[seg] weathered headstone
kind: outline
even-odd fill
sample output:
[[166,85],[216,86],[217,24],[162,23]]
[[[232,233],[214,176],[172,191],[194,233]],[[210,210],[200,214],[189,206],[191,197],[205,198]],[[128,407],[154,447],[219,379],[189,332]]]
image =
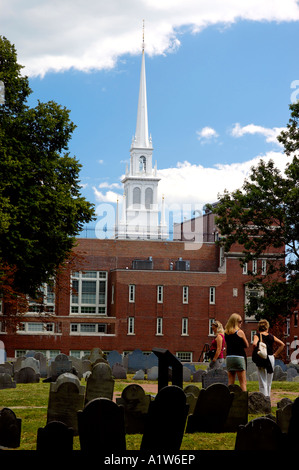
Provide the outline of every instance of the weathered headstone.
[[203,375],[202,373],[202,388],[206,388],[213,384],[218,383],[225,384],[223,385],[228,385],[228,374],[226,370],[218,369],[207,370]]
[[98,454],[103,453],[107,454],[110,452],[122,452],[126,450],[125,430],[124,419],[124,408],[118,405],[112,401],[106,398],[96,398],[88,403],[83,410],[78,412],[78,417],[79,437],[81,450],[88,453],[89,455],[93,453]]
[[135,433],[143,434],[144,430],[144,424],[148,410],[151,400],[150,396],[145,394],[144,390],[140,385],[134,384],[129,384],[123,391],[120,398],[116,398],[116,404],[124,406],[125,430],[127,434],[137,434]]
[[24,359],[21,364],[21,368],[30,367],[35,371],[35,373],[40,375],[40,364],[38,360],[31,356],[29,356]]
[[287,436],[288,445],[292,450],[297,449],[298,444],[299,440],[299,398],[297,397],[294,401],[292,405],[292,413],[290,418]]
[[94,399],[103,397],[112,400],[113,396],[114,386],[114,380],[112,377],[112,372],[109,364],[99,362],[93,366],[91,375],[87,379],[86,391],[85,400],[85,404]]
[[248,421],[248,391],[242,391],[240,386],[236,384],[228,386],[229,390],[234,394],[233,400],[224,426],[224,432],[237,432],[239,425],[246,425]]
[[21,430],[21,426],[22,420],[16,417],[15,413],[9,408],[2,408],[0,411],[0,447],[7,448],[18,448],[20,445]]
[[97,360],[102,359],[106,360],[105,355],[101,349],[99,348],[93,348],[91,351],[90,356],[89,354],[89,359],[92,364],[95,364]]
[[44,382],[49,381],[55,382],[61,374],[69,373],[73,373],[73,367],[72,362],[68,357],[67,355],[63,354],[58,354],[55,358],[55,360],[51,362],[50,366],[49,375],[48,379],[45,379]]
[[189,384],[191,385],[187,385],[184,389],[184,393],[186,394],[187,403],[189,406],[189,412],[188,410],[189,415],[192,414],[193,414],[199,394],[200,390],[197,386],[193,385]]
[[165,387],[160,390],[153,401],[151,401],[145,423],[145,427],[140,448],[140,450],[146,452],[150,451],[167,453],[168,452],[175,452],[179,451],[184,433],[185,426],[188,412],[188,406],[186,402],[186,396],[182,388],[175,385]]
[[118,351],[114,350],[108,353],[107,358],[109,364],[112,369],[114,365],[115,364],[122,364],[122,356]]
[[197,369],[199,370],[195,370],[197,371],[193,373],[192,382],[198,383],[202,383],[202,375],[206,373],[206,371],[202,369]]
[[288,404],[283,407],[277,407],[276,414],[276,421],[282,432],[283,433],[287,434],[288,432],[290,422],[292,415],[292,408],[293,404],[291,403],[289,404]]
[[33,368],[31,367],[24,367],[14,373],[14,378],[17,384],[18,383],[38,383],[40,380],[40,374],[37,374]]
[[10,374],[6,373],[1,373],[1,370],[0,373],[0,390],[3,389],[12,388],[16,388],[16,383],[12,378]]
[[182,364],[178,358],[172,354],[169,350],[160,348],[153,348],[153,352],[155,353],[158,358],[158,391],[167,386],[168,385],[169,371],[169,367],[173,368],[172,369],[172,384],[181,388],[183,387],[183,368]]
[[61,421],[69,427],[73,428],[74,432],[74,436],[78,434],[77,412],[83,409],[84,405],[84,397],[85,387],[80,385],[80,382],[77,376],[69,373],[64,373],[59,376],[56,382],[50,384],[50,388],[48,405],[47,416],[47,424],[53,421]]
[[223,432],[224,426],[227,419],[234,395],[225,384],[215,383],[205,389],[201,389],[199,394],[193,414],[189,415],[186,430],[187,433],[200,432],[211,432],[216,433]]
[[140,349],[137,349],[128,355],[128,372],[131,373],[137,372],[139,370],[144,370],[146,369],[145,365],[146,359],[146,357]]
[[183,382],[190,382],[191,380],[191,370],[187,367],[183,366]]
[[239,426],[237,433],[235,445],[235,450],[240,451],[276,451],[283,448],[284,441],[282,433],[276,422],[266,417],[260,417],[250,421],[244,426]]
[[266,414],[271,413],[271,404],[270,397],[266,397],[263,393],[259,392],[249,392],[248,399],[248,413],[251,414]]
[[112,367],[112,374],[115,379],[126,379],[127,377],[127,375],[126,370],[122,364],[118,363],[114,363],[114,364]]
[[158,374],[159,370],[158,366],[153,366],[147,370],[147,379],[153,381],[159,380],[158,379]]
[[43,378],[47,377],[47,359],[45,355],[41,352],[35,352],[34,357],[35,359],[39,361],[40,373],[41,377]]
[[73,449],[73,438],[74,432],[72,428],[70,428],[64,423],[57,421],[52,421],[43,428],[38,428],[37,439],[37,451],[46,452],[50,453],[54,451],[58,456],[66,452],[71,452]]
[[144,370],[141,369],[137,371],[136,372],[133,377],[133,380],[144,380],[145,378],[145,374]]

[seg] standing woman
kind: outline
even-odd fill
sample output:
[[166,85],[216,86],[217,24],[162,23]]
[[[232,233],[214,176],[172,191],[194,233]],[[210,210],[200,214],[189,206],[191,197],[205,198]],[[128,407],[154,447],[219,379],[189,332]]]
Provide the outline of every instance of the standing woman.
[[[254,349],[253,355],[253,359],[257,366],[259,389],[264,395],[270,397],[274,369],[275,359],[280,353],[284,349],[285,345],[281,340],[272,335],[269,331],[269,322],[265,319],[259,321],[258,327],[259,335],[254,335],[253,343]],[[260,340],[267,345],[267,358],[265,359],[260,358],[257,354],[257,350],[258,344]],[[278,345],[278,348],[275,352],[273,351],[274,345]]]
[[243,330],[241,330],[242,319],[240,315],[234,312],[230,317],[225,327],[225,339],[227,348],[226,363],[228,374],[228,384],[230,385],[235,383],[236,373],[239,380],[240,386],[243,391],[246,391],[247,387],[246,374],[246,357],[245,348],[249,347],[249,344]]
[[215,337],[212,342],[209,350],[214,352],[214,355],[210,362],[209,367],[211,369],[217,369],[221,368],[224,361],[223,357],[223,352],[225,344],[224,334],[224,330],[222,324],[218,321],[214,321],[211,326]]

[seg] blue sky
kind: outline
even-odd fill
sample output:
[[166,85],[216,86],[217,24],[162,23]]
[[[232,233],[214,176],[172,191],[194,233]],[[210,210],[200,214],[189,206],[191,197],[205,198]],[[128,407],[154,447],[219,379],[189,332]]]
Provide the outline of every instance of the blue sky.
[[[131,139],[135,132],[141,61],[142,19],[145,18],[145,46],[149,131],[152,136],[154,149],[153,160],[157,162],[160,177],[159,192],[164,195],[169,210],[179,206],[187,211],[217,200],[217,194],[227,189],[231,191],[241,186],[252,165],[256,165],[260,158],[273,159],[282,171],[287,161],[276,137],[289,120],[289,103],[299,97],[299,4],[294,0],[282,2],[264,1],[262,7],[255,0],[219,2],[211,0],[208,7],[201,1],[188,0],[140,2],[111,0],[109,8],[102,3],[90,0],[83,2],[34,1],[0,0],[0,34],[5,36],[16,46],[19,63],[25,66],[24,73],[28,75],[33,92],[29,103],[34,107],[37,99],[44,101],[53,100],[71,110],[71,118],[77,127],[70,144],[70,151],[82,164],[81,174],[82,194],[98,207],[98,219],[103,227],[103,212],[109,206],[115,209],[116,198],[121,202],[122,190],[121,178],[129,161]],[[111,220],[107,218],[105,226],[111,227]]]

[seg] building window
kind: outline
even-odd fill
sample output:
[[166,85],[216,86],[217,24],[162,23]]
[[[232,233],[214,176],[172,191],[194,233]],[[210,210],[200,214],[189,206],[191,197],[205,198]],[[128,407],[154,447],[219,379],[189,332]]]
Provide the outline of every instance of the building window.
[[182,333],[180,334],[184,335],[188,335],[188,318],[182,318]]
[[115,288],[114,284],[112,284],[111,293],[111,304],[114,304],[114,300]]
[[238,288],[233,288],[233,297],[238,297]]
[[267,271],[267,261],[264,259],[262,259],[262,269],[261,273],[262,275],[266,275]]
[[53,323],[33,322],[23,322],[19,324],[18,329],[18,333],[32,334],[36,333],[40,334],[44,334],[55,333],[55,324]]
[[184,304],[188,304],[188,286],[183,286],[183,302]]
[[214,287],[210,287],[209,292],[209,303],[211,304],[215,304],[215,300],[216,288]]
[[150,188],[146,188],[145,193],[145,208],[147,209],[151,209],[151,205],[153,204],[153,190]]
[[255,316],[252,316],[246,315],[246,306],[247,308],[250,304],[250,310],[252,311],[256,311],[256,312],[260,310],[260,305],[259,298],[264,295],[264,291],[262,287],[257,286],[253,288],[251,288],[246,285],[245,288],[245,320],[250,321],[256,321],[254,317]]
[[214,336],[214,333],[212,328],[212,324],[213,324],[215,320],[216,319],[212,318],[210,319],[209,320],[209,335],[210,335]]
[[298,327],[298,311],[294,311],[294,327]]
[[157,303],[163,303],[163,287],[162,285],[158,285],[157,288]]
[[72,284],[71,297],[71,314],[87,315],[91,314],[92,315],[96,314],[105,315],[107,314],[107,272],[103,271],[87,271],[85,272],[76,272],[72,274],[71,280]]
[[192,352],[177,352],[176,355],[181,362],[192,362]]
[[39,288],[35,299],[29,298],[29,307],[28,312],[36,314],[40,314],[44,312],[50,313],[54,313],[55,309],[55,291],[54,282],[52,283],[44,284]]
[[101,333],[106,333],[107,331],[107,324],[99,323],[101,324],[93,323],[71,323],[70,328],[70,334],[75,334],[82,335],[80,334],[91,335]]
[[244,263],[243,265],[243,269],[242,273],[246,275],[248,274],[248,263]]
[[163,333],[163,319],[162,317],[158,317],[157,319],[156,326],[156,334],[158,335],[162,335]]
[[134,327],[135,327],[134,323],[135,318],[133,317],[128,317],[128,334],[131,335],[135,334]]
[[130,303],[134,303],[135,301],[135,285],[131,284],[129,286],[129,301]]
[[252,260],[252,272],[254,275],[257,274],[257,260]]

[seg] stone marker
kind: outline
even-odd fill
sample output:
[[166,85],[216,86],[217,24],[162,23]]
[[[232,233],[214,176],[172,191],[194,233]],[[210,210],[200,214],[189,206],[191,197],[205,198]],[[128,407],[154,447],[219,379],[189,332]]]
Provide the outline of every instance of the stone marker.
[[82,411],[78,411],[78,422],[80,446],[83,452],[108,455],[109,451],[116,453],[126,451],[125,429],[124,420],[124,408],[118,405],[112,401],[106,398],[96,398],[88,403]]
[[40,380],[40,374],[37,374],[33,368],[31,367],[24,367],[14,373],[14,378],[17,384],[18,383],[38,383]]
[[0,390],[3,389],[12,388],[16,388],[16,382],[12,380],[12,378],[10,374],[6,373],[1,373],[0,371]]
[[288,445],[292,450],[296,449],[297,450],[299,439],[299,398],[297,397],[294,401],[292,405],[292,412],[289,424],[287,438]]
[[276,421],[282,432],[283,433],[287,434],[288,432],[290,422],[292,415],[292,411],[293,403],[289,403],[291,404],[288,404],[283,407],[281,406],[277,408],[276,413]]
[[114,380],[112,377],[112,372],[109,364],[103,362],[99,362],[93,366],[91,374],[87,380],[85,400],[85,404],[94,399],[103,397],[112,400],[113,396],[114,386]]
[[80,385],[80,382],[77,376],[69,373],[65,373],[60,375],[55,383],[50,383],[50,388],[48,405],[47,416],[47,424],[53,421],[61,421],[69,427],[73,428],[74,432],[74,436],[78,434],[77,412],[83,409],[84,405],[84,397],[85,387]]
[[128,434],[137,434],[135,433],[143,434],[144,430],[144,424],[151,400],[150,396],[145,394],[144,390],[140,385],[136,384],[129,384],[123,391],[120,398],[116,398],[116,404],[124,406],[125,432]]
[[73,449],[73,438],[74,432],[72,428],[70,428],[64,423],[57,421],[52,421],[43,428],[38,428],[37,439],[37,451],[47,452],[50,453],[54,451],[57,455],[65,452],[71,452]]
[[216,383],[220,383],[226,385],[228,385],[228,373],[226,370],[218,369],[211,369],[213,370],[209,370],[202,374],[202,388],[206,388],[211,385]]
[[186,429],[186,433],[201,432],[211,432],[216,433],[223,432],[225,422],[226,422],[233,399],[234,395],[225,384],[216,383],[211,385],[205,389],[201,389],[199,394],[193,414],[189,415]]
[[236,384],[228,386],[229,390],[234,393],[233,400],[228,414],[227,419],[224,425],[224,432],[237,432],[239,425],[246,425],[248,421],[248,391],[242,391],[240,386]]
[[270,397],[266,397],[263,393],[259,392],[249,392],[248,399],[248,413],[251,414],[266,414],[271,413],[271,404]]
[[20,445],[21,430],[21,426],[22,420],[16,417],[15,413],[11,409],[7,408],[2,408],[0,411],[0,447],[7,448],[18,448]]
[[266,417],[260,417],[250,421],[244,426],[239,426],[237,433],[235,445],[235,450],[240,451],[277,451],[283,448],[284,440],[281,430],[275,421]]
[[126,379],[127,377],[127,375],[125,367],[120,363],[114,363],[112,367],[112,374],[115,379]]
[[145,427],[140,448],[141,451],[149,452],[158,452],[169,453],[179,451],[184,433],[185,426],[189,407],[186,402],[186,396],[182,388],[174,385],[164,387],[160,390],[153,401],[151,401],[145,423]]

